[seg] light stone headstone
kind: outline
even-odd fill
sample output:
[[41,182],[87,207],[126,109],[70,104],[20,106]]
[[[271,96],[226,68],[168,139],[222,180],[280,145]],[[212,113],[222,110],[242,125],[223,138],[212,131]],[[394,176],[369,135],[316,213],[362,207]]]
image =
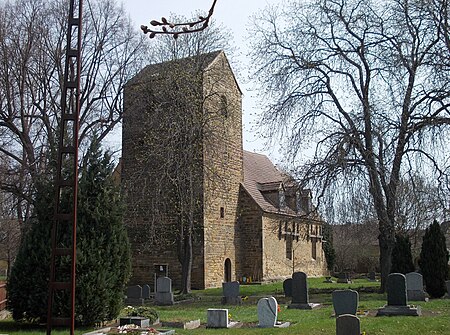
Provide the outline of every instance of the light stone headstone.
[[157,287],[155,295],[155,298],[156,304],[161,305],[173,305],[174,303],[174,299],[172,291],[172,281],[170,278],[166,277],[158,277],[156,283]]
[[336,320],[336,335],[361,335],[360,322],[359,318],[354,315],[350,314],[344,314],[339,316]]
[[292,278],[287,278],[289,279],[284,280],[283,285],[283,290],[286,298],[287,297],[292,297]]
[[157,290],[155,291],[162,293],[168,293],[172,292],[172,280],[168,277],[160,277],[158,278],[157,279]]
[[207,328],[228,328],[229,322],[228,315],[228,309],[208,309],[207,312]]
[[387,284],[387,298],[388,306],[407,306],[406,278],[404,274],[398,273],[392,273],[388,275]]
[[337,290],[332,292],[332,299],[336,318],[341,315],[348,314],[356,315],[358,307],[358,303],[359,297],[358,292],[353,290]]
[[264,328],[268,328],[275,327],[277,321],[278,305],[276,300],[273,296],[268,298],[262,298],[258,301],[257,308],[258,318],[259,322],[258,326]]
[[411,272],[406,274],[406,279],[407,297],[408,301],[412,300],[417,301],[425,301],[426,299],[425,293],[423,287],[423,276],[419,273],[415,272]]

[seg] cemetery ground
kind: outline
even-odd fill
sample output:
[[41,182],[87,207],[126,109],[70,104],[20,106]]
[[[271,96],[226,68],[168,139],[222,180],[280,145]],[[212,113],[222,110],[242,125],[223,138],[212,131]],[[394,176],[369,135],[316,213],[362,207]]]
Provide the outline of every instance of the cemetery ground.
[[[291,334],[306,334],[310,335],[329,334],[335,334],[335,319],[332,315],[333,311],[331,296],[333,290],[350,288],[359,292],[359,310],[370,312],[365,316],[360,316],[361,324],[361,331],[368,335],[431,334],[450,334],[450,299],[446,298],[436,299],[431,299],[427,302],[409,302],[409,304],[422,306],[422,316],[416,317],[407,316],[375,317],[377,309],[386,304],[386,295],[377,293],[379,282],[373,282],[363,279],[357,279],[348,284],[324,283],[324,278],[308,278],[309,292],[309,300],[314,303],[321,303],[321,308],[310,310],[287,309],[291,298],[285,298],[283,294],[282,282],[263,285],[241,285],[240,292],[244,302],[240,306],[226,305],[221,304],[222,289],[218,288],[193,292],[191,299],[176,304],[172,306],[151,306],[158,312],[160,320],[165,322],[186,321],[200,319],[201,323],[200,328],[190,330],[176,329],[176,334],[210,334],[214,335],[255,334],[272,334],[276,335]],[[275,296],[280,306],[278,320],[292,323],[289,328],[258,328],[257,303],[260,297]],[[228,308],[232,321],[239,321],[243,324],[241,328],[215,329],[205,329],[208,308]],[[17,335],[21,334],[32,335],[45,334],[45,328],[15,323],[11,320],[2,320],[0,324],[0,334]],[[67,330],[53,330],[53,334],[58,335],[67,334]],[[93,329],[77,329],[76,334],[83,334]]]

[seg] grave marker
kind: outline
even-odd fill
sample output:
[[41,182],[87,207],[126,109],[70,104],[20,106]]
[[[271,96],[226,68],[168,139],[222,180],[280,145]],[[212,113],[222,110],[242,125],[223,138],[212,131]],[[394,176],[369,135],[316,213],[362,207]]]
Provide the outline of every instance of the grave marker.
[[408,300],[421,301],[426,301],[426,298],[425,293],[423,289],[423,276],[419,273],[415,272],[411,272],[411,273],[406,274],[406,278],[407,298]]
[[350,314],[344,314],[339,316],[336,320],[336,335],[361,335],[360,322],[359,318],[354,315]]
[[398,315],[413,316],[417,316],[421,315],[421,309],[419,305],[417,308],[407,305],[406,278],[404,274],[398,273],[392,273],[388,275],[387,284],[387,304],[383,307],[378,309],[377,316],[387,316]]
[[309,303],[308,286],[307,281],[307,277],[306,273],[302,272],[295,272],[292,277],[292,299],[291,303],[287,308],[304,309],[310,309],[320,306],[317,304]]
[[359,297],[358,292],[353,290],[337,290],[332,292],[332,297],[333,305],[336,317],[346,314],[356,315],[358,307],[358,303]]
[[161,305],[173,305],[174,303],[174,299],[172,291],[172,282],[170,278],[166,277],[159,277],[156,282],[157,286],[157,290],[155,294],[155,298],[156,304]]

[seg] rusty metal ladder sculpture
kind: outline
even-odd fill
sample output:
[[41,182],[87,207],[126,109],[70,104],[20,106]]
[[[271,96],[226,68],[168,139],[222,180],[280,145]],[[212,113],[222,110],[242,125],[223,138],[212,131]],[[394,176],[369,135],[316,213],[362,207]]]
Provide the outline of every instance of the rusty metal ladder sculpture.
[[[65,59],[64,80],[61,101],[61,117],[59,125],[59,140],[57,158],[55,208],[51,237],[51,263],[49,283],[49,291],[47,311],[47,334],[50,335],[53,326],[70,326],[70,334],[74,335],[75,313],[75,285],[76,251],[77,196],[78,186],[78,138],[80,99],[81,47],[82,0],[70,0],[70,5],[67,30],[67,43]],[[62,310],[69,315],[61,315],[56,309],[60,304],[67,301],[67,306]]]

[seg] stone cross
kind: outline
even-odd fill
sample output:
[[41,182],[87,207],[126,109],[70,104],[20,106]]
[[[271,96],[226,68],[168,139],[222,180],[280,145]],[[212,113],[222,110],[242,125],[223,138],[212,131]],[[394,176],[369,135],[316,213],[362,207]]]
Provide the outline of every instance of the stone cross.
[[351,290],[337,290],[332,292],[332,299],[336,318],[337,317],[344,314],[351,314],[356,316],[358,305],[359,296],[357,291]]
[[259,327],[268,328],[275,327],[277,321],[278,305],[276,300],[273,296],[268,298],[262,298],[258,301],[257,308],[258,317],[259,323]]
[[336,335],[360,335],[361,333],[360,326],[360,322],[359,318],[354,315],[348,314],[344,314],[339,316],[336,320]]

